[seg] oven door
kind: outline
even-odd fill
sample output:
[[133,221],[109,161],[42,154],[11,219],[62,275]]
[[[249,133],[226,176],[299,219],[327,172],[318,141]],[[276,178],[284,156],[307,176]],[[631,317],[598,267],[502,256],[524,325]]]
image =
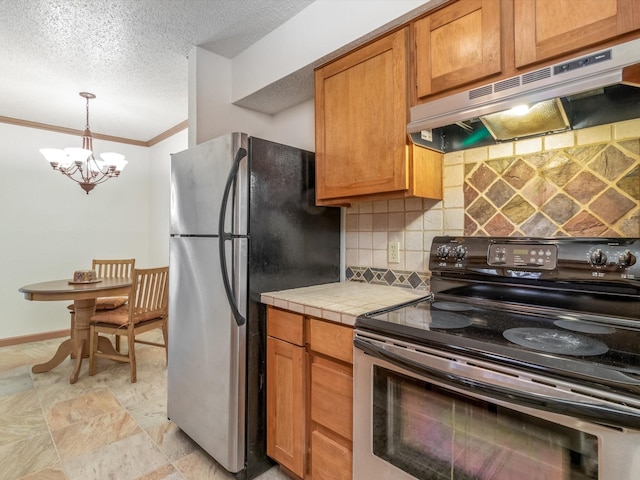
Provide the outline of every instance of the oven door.
[[[559,404],[578,404],[589,392],[573,393],[570,387],[555,381],[543,385],[543,379],[504,368],[494,369],[490,364],[451,356],[376,335],[357,331],[354,353],[354,474],[356,480],[395,479],[451,479],[532,480],[567,479],[634,480],[640,470],[640,430],[616,425],[610,420],[603,424],[549,411],[556,408],[546,401],[539,401],[539,408],[523,406],[521,401],[511,402],[505,391],[511,390],[518,399],[523,389],[530,390],[532,399],[549,396],[553,390],[566,389]],[[615,419],[616,407],[607,402],[584,400],[607,416]],[[640,416],[640,409],[629,408],[621,400],[620,413],[627,409],[630,416]],[[497,396],[491,396],[491,385],[495,379]]]

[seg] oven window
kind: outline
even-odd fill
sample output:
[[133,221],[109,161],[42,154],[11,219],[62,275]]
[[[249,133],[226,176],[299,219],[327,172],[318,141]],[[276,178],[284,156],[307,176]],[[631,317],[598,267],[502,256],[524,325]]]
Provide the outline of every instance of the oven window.
[[461,395],[374,365],[373,420],[373,454],[417,478],[425,480],[446,479],[513,480],[598,479],[598,442],[595,436],[549,422],[487,402]]

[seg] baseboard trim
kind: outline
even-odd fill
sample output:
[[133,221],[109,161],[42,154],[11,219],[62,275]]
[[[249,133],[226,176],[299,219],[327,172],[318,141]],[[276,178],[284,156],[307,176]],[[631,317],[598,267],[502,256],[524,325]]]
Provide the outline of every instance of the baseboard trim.
[[69,337],[70,333],[69,329],[61,330],[41,333],[21,336],[8,338],[4,339],[0,339],[0,347],[10,346],[15,345],[57,338],[64,337]]

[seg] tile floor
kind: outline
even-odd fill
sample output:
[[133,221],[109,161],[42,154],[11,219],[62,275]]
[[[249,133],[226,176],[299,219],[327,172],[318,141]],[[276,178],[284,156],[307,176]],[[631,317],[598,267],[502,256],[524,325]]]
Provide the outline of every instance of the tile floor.
[[[98,373],[92,377],[88,376],[88,360],[84,360],[78,382],[71,386],[69,379],[73,364],[70,358],[51,371],[39,374],[31,374],[31,366],[50,359],[63,339],[50,340],[0,348],[0,470],[2,480],[22,479],[71,480],[135,479],[154,480],[221,480],[234,478],[166,418],[166,367],[163,349],[144,345],[136,346],[139,379],[134,385],[129,382],[129,365],[98,358]],[[275,467],[261,476],[259,480],[272,480],[288,478]],[[144,335],[156,337],[155,331]]]

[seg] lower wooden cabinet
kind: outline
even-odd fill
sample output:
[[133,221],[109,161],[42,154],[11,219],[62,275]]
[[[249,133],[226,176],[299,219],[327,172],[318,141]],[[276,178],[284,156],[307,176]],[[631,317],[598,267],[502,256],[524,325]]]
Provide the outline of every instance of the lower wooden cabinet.
[[299,478],[322,480],[326,479],[347,480],[352,479],[353,399],[353,370],[352,365],[353,331],[350,327],[275,308],[268,307],[267,328],[267,454]]
[[305,354],[304,341],[304,323],[302,315],[282,310],[269,308],[267,323],[267,454],[296,475],[303,477],[306,467],[305,460],[306,456],[305,391],[306,379],[304,363]]
[[272,458],[292,472],[301,477],[305,474],[305,423],[299,419],[304,419],[304,348],[286,342],[273,337],[268,337],[267,342],[267,454]]

